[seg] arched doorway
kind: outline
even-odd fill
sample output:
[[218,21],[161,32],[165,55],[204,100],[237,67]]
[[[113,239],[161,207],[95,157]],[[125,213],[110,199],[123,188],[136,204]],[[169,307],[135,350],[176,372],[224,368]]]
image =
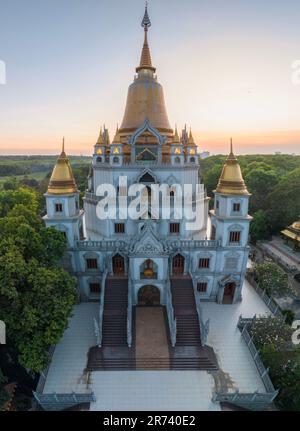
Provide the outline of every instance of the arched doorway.
[[172,266],[172,271],[173,275],[183,275],[184,273],[184,269],[185,259],[182,255],[178,254],[177,255],[173,257]]
[[117,254],[112,258],[112,262],[113,272],[115,275],[121,275],[125,273],[125,262],[124,257],[119,254]]
[[225,284],[224,289],[223,304],[232,304],[233,302],[236,286],[237,285],[233,282],[228,282],[230,283]]
[[156,306],[160,305],[160,291],[157,287],[148,285],[144,285],[146,286],[141,287],[138,292],[138,305],[143,306]]

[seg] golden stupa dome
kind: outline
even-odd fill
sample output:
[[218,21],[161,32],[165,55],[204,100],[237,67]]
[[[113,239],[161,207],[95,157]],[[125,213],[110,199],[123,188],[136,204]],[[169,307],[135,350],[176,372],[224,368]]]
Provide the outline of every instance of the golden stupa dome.
[[231,143],[231,150],[226,162],[223,168],[216,191],[216,192],[221,194],[236,195],[250,195],[245,184],[242,174],[240,166],[233,152],[232,145],[232,140]]
[[152,64],[150,51],[147,38],[148,30],[151,25],[146,6],[145,14],[142,23],[142,27],[144,27],[145,38],[141,56],[140,65],[136,69],[138,74],[134,81],[130,86],[128,92],[124,117],[119,131],[121,134],[132,133],[143,124],[147,118],[151,125],[163,133],[172,135],[173,131],[169,122],[165,102],[163,88],[157,81],[157,79],[154,75],[156,69]]
[[64,139],[63,144],[62,151],[54,167],[50,180],[48,187],[48,194],[61,195],[76,193],[78,191],[77,187],[69,160],[64,150]]

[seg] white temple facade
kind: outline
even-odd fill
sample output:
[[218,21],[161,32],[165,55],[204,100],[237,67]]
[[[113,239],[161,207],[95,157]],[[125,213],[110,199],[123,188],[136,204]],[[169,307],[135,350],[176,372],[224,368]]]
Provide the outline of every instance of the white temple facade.
[[[200,301],[213,301],[223,305],[241,301],[249,249],[248,244],[249,225],[252,218],[248,215],[249,194],[244,183],[239,165],[232,149],[225,165],[215,192],[214,209],[209,211],[209,202],[203,184],[200,193],[196,194],[196,186],[201,183],[201,161],[192,133],[184,129],[180,135],[169,124],[162,86],[158,82],[152,62],[148,42],[148,34],[150,23],[147,9],[142,23],[145,37],[140,64],[136,69],[134,81],[129,88],[124,118],[111,143],[107,129],[102,129],[94,148],[91,168],[82,211],[79,207],[79,195],[69,162],[64,149],[55,166],[46,195],[47,214],[44,218],[47,227],[54,227],[65,233],[68,245],[64,265],[69,272],[77,278],[81,301],[99,301],[103,313],[105,297],[103,290],[109,288],[108,280],[125,280],[128,293],[127,307],[129,320],[135,305],[146,304],[167,306],[170,331],[176,345],[172,312],[172,280],[191,280],[197,306]],[[115,218],[100,219],[96,211],[100,201],[99,188],[105,184],[113,185],[117,195],[123,197],[125,206],[118,205]],[[183,214],[180,219],[176,213],[177,185],[183,190],[188,183],[193,189],[190,199],[199,216],[195,227],[189,228],[190,220]],[[138,219],[125,218],[124,210],[132,204],[134,196],[127,196],[128,188],[134,184],[142,184],[149,193],[143,202],[149,204],[144,213],[142,205]],[[159,210],[151,208],[152,185],[167,185],[171,187],[167,195],[160,199]],[[169,218],[162,218],[162,211],[169,198],[171,209]],[[127,179],[127,189],[119,184],[120,177]],[[127,321],[127,339],[130,346],[130,325]],[[103,322],[99,322],[100,331]]]

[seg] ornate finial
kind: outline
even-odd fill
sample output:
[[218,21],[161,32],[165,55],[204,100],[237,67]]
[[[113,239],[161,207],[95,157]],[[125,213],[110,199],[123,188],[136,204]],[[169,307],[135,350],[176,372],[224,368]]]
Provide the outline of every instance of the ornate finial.
[[141,24],[144,29],[144,43],[142,51],[140,63],[139,67],[135,68],[137,73],[143,69],[150,70],[155,73],[156,69],[156,68],[152,66],[152,62],[151,58],[150,49],[148,43],[147,34],[149,29],[151,25],[151,22],[148,13],[148,6],[146,2],[145,12],[144,17]]
[[142,28],[143,26],[146,32],[151,25],[151,23],[148,13],[148,1],[146,1],[145,9],[145,13],[142,21]]
[[66,157],[65,148],[65,137],[63,137],[62,144],[62,150],[60,158],[61,157]]
[[228,160],[232,160],[236,161],[237,160],[233,152],[233,140],[231,137],[230,142],[230,153],[228,157]]

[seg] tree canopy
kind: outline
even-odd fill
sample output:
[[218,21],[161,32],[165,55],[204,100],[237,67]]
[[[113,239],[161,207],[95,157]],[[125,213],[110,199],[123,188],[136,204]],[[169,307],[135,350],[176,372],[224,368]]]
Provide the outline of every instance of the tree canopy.
[[61,267],[60,262],[65,250],[66,245],[65,238],[62,233],[54,229],[46,229],[37,214],[39,196],[35,191],[22,188],[14,191],[9,190],[0,192],[0,206],[1,210],[0,227],[0,319],[6,322],[8,343],[14,346],[19,351],[19,362],[26,368],[39,373],[47,364],[49,347],[58,342],[67,326],[68,319],[77,297],[75,286],[75,280]]

